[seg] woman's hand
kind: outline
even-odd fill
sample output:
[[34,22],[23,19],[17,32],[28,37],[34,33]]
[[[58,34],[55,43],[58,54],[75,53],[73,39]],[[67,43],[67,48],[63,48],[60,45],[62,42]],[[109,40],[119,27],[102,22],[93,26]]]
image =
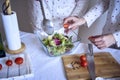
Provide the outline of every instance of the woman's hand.
[[79,18],[75,16],[73,16],[65,18],[63,24],[69,24],[69,27],[68,28],[73,30],[80,26],[81,25],[82,25],[86,22],[84,18]]
[[97,48],[102,49],[109,47],[114,44],[115,44],[116,41],[115,40],[113,35],[111,34],[105,34],[107,35],[102,35],[92,36],[88,38]]

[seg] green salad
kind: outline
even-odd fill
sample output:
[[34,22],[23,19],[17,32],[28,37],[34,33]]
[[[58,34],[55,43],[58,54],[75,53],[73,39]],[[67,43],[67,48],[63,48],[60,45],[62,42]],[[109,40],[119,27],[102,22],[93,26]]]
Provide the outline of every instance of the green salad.
[[55,56],[63,54],[69,51],[73,48],[72,37],[71,35],[70,37],[63,35],[65,34],[56,33],[53,35],[51,35],[46,38],[42,40],[43,43],[47,48],[50,54]]

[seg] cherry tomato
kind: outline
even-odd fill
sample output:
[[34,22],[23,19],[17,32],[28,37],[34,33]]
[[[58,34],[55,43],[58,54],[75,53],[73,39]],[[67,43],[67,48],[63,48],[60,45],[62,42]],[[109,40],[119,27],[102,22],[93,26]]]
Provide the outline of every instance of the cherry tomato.
[[65,27],[63,28],[68,28],[69,27],[69,23],[68,25],[67,23],[63,25]]
[[88,64],[87,61],[81,61],[80,65],[83,67],[87,67]]
[[13,63],[12,60],[11,61],[10,59],[6,61],[6,65],[8,66],[12,66]]
[[80,57],[80,61],[87,61],[87,59],[85,55],[81,55]]
[[2,64],[0,64],[0,71],[2,68]]
[[15,59],[15,63],[19,65],[23,63],[23,58],[22,57],[18,57]]

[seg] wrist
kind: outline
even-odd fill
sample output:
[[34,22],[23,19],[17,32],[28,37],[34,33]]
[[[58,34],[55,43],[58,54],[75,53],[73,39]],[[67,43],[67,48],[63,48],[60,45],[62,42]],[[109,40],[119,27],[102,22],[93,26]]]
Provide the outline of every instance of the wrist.
[[86,24],[86,20],[83,18],[79,18],[80,25],[85,25]]
[[83,22],[84,25],[86,22],[85,18],[81,18]]

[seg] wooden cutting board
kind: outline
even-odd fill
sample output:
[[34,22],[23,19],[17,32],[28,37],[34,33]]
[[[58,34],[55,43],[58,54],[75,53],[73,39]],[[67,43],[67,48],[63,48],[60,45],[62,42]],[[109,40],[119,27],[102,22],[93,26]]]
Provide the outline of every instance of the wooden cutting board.
[[[120,64],[117,63],[115,59],[114,59],[110,53],[106,52],[98,52],[100,53],[95,53],[94,55],[95,65],[95,69],[96,77],[112,78],[112,77],[116,78],[114,77],[120,77]],[[74,55],[66,55],[62,57],[64,67],[67,79],[68,80],[90,80],[89,72],[88,71],[87,67],[85,68],[81,67],[79,63],[80,63],[80,58],[79,60],[80,55],[83,55],[81,54],[76,54]]]

